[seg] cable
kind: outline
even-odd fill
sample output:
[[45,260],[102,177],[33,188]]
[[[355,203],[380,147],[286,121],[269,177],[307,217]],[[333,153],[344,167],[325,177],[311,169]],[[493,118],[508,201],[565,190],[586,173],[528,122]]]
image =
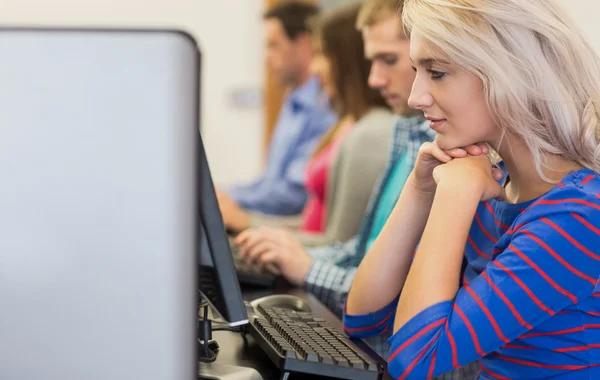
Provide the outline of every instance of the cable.
[[216,353],[208,347],[208,342],[204,340],[204,344],[201,347],[199,358],[199,362],[204,363],[211,363],[215,361],[216,359]]
[[[223,322],[219,322],[215,323],[215,321],[211,320],[212,327],[211,331],[227,331],[239,333],[243,331],[241,327],[232,327]],[[202,300],[199,306],[198,315],[199,313],[199,321],[201,322],[206,319],[208,321],[206,311],[210,304],[206,301]],[[205,316],[201,316],[203,311]]]
[[222,327],[217,327],[212,329],[213,333],[215,331],[226,331],[238,333],[242,332],[242,330],[240,327],[236,327],[224,326]]
[[[215,361],[217,356],[215,350],[211,349],[209,345],[211,337],[210,335],[211,329],[211,323],[208,317],[208,303],[204,308],[204,312],[203,317],[200,321],[201,332],[204,332],[205,334],[201,336],[203,339],[201,347],[200,345],[199,361],[205,363],[211,363]],[[216,347],[218,348],[218,344]]]

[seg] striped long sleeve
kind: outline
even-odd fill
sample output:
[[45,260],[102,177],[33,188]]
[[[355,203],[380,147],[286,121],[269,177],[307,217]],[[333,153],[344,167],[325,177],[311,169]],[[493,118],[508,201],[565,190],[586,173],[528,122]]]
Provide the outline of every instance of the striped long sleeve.
[[[472,278],[458,292],[454,300],[440,303],[421,311],[392,336],[388,368],[391,375],[399,379],[421,379],[430,378],[480,359],[481,379],[600,378],[600,288],[596,288],[600,272],[600,201],[596,195],[600,188],[597,174],[584,170],[573,175],[549,193],[520,210],[515,207],[501,207],[498,202],[481,204],[469,235],[466,253]],[[344,316],[348,334],[363,336],[392,328],[394,304],[369,316]],[[514,211],[517,216],[509,221],[504,217]]]

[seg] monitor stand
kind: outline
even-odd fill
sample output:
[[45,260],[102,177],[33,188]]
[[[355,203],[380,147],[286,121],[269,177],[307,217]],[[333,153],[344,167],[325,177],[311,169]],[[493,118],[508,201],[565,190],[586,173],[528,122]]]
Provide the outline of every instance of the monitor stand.
[[246,367],[218,364],[206,361],[215,361],[219,347],[216,341],[212,340],[212,325],[208,315],[209,307],[209,303],[201,303],[200,308],[204,318],[199,320],[199,337],[198,335],[200,365],[199,372],[199,379],[206,380],[263,380],[262,376],[254,369]]
[[199,379],[204,380],[263,380],[263,377],[254,369],[246,367],[223,365],[212,363],[200,363]]

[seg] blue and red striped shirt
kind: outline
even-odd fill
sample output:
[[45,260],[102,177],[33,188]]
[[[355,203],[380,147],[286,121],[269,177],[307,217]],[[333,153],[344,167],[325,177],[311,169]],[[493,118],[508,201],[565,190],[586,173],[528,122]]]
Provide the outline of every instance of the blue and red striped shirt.
[[[600,379],[600,254],[600,176],[591,170],[583,169],[568,175],[548,193],[530,202],[515,204],[490,200],[479,205],[465,248],[466,265],[462,285],[454,300],[436,304],[420,312],[391,337],[388,370],[395,379],[421,379],[430,378],[478,360],[480,367],[478,379]],[[384,309],[371,314],[358,316],[343,315],[347,334],[358,337],[368,337],[392,331],[398,298]]]

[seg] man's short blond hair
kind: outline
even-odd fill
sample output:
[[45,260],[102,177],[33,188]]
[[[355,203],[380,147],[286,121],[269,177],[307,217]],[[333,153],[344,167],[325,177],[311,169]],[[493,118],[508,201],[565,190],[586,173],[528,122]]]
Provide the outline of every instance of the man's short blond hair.
[[372,26],[380,21],[393,15],[399,15],[400,10],[405,0],[367,0],[363,6],[362,6],[358,15],[356,27],[360,30]]

